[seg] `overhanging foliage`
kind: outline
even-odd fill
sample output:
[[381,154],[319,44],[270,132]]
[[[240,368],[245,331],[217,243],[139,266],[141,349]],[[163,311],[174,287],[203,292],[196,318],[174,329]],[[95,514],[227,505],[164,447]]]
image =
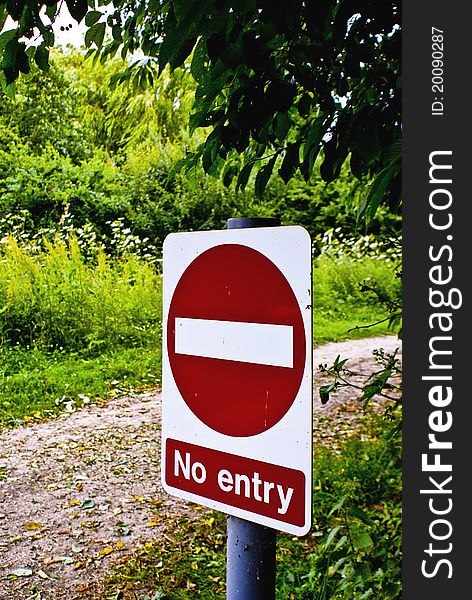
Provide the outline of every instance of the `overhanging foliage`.
[[[191,129],[210,127],[206,140],[177,164],[177,169],[192,170],[200,160],[206,172],[221,177],[227,186],[236,181],[237,187],[244,188],[253,173],[257,193],[261,194],[275,168],[286,182],[299,170],[307,181],[321,152],[320,174],[327,183],[337,178],[345,161],[349,160],[351,172],[358,178],[373,178],[363,206],[363,214],[369,220],[381,202],[389,201],[391,207],[397,207],[400,196],[401,82],[400,62],[401,44],[401,10],[397,0],[293,0],[286,4],[267,0],[117,0],[110,15],[103,14],[106,1],[66,0],[70,12],[77,21],[84,19],[87,26],[86,43],[97,57],[104,58],[120,52],[124,58],[139,50],[148,58],[129,70],[128,76],[142,83],[152,64],[160,73],[167,64],[171,69],[188,65],[197,83],[193,112],[190,118]],[[42,70],[48,67],[48,48],[54,44],[53,28],[42,23],[41,10],[46,6],[42,0],[0,0],[0,26],[8,13],[18,26],[0,34],[0,53],[5,88],[11,85],[21,72],[27,72],[33,60]],[[54,20],[58,5],[48,1],[47,15]],[[27,44],[36,34],[39,29],[41,44],[35,48]]]

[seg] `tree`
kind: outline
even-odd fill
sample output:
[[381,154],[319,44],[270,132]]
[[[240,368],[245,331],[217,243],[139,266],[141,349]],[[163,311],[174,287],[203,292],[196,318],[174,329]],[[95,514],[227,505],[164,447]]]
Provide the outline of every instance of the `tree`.
[[63,52],[57,51],[51,52],[50,60],[51,64],[47,74],[35,69],[16,83],[16,94],[14,100],[5,96],[0,106],[0,126],[9,131],[15,131],[32,153],[41,154],[48,143],[61,155],[68,156],[76,163],[90,158],[95,150],[101,149],[116,155],[124,152],[142,142],[157,144],[174,143],[182,144],[188,141],[187,126],[195,85],[191,75],[179,68],[170,74],[168,69],[158,78],[148,81],[145,90],[135,89],[130,86],[112,86],[109,82],[120,77],[128,65],[120,59],[110,60],[102,64],[85,60],[83,51],[69,49]]
[[[298,170],[308,181],[319,155],[320,172],[326,182],[337,179],[347,158],[354,177],[373,179],[360,207],[368,221],[384,199],[398,209],[400,195],[401,85],[400,61],[401,45],[401,10],[398,0],[296,0],[286,3],[265,0],[115,0],[111,14],[105,15],[102,7],[109,1],[77,0],[65,0],[71,14],[78,22],[84,19],[88,29],[85,40],[93,55],[104,59],[119,52],[125,58],[140,50],[148,59],[129,66],[126,77],[142,83],[154,67],[161,73],[167,64],[172,69],[188,65],[196,82],[195,100],[190,120],[190,129],[209,128],[206,139],[175,166],[191,172],[201,160],[205,172],[221,177],[227,186],[235,179],[237,187],[243,189],[254,172],[256,193],[261,194],[275,168],[287,183]],[[52,27],[43,23],[42,8],[54,20],[58,5],[51,0],[0,0],[0,26],[8,13],[17,26],[0,34],[1,63],[5,87],[11,86],[21,72],[28,72],[33,61],[42,69],[48,68],[48,49],[55,42]],[[39,31],[40,44],[36,47],[26,45],[36,35],[35,28]]]

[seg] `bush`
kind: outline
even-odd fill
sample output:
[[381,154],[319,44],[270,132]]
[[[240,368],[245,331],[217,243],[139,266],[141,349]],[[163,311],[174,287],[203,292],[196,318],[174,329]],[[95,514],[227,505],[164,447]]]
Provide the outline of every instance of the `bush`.
[[346,255],[344,257],[335,259],[325,254],[315,259],[315,283],[316,295],[315,302],[334,308],[341,305],[358,304],[365,306],[375,304],[376,300],[374,292],[367,293],[362,291],[362,282],[369,282],[385,298],[398,298],[401,293],[401,281],[396,275],[396,271],[394,265],[370,258],[365,258],[362,262],[354,260]]
[[145,262],[130,254],[119,260],[112,261],[100,250],[94,262],[86,262],[75,239],[66,244],[62,241],[46,242],[46,248],[33,258],[11,236],[4,245],[0,265],[0,326],[3,342],[9,345],[35,346],[49,350],[61,349],[72,351],[87,349],[91,351],[101,351],[118,347],[137,347],[160,343],[161,327],[161,278],[154,265]]
[[373,430],[349,439],[337,455],[332,449],[317,448],[314,464],[314,525],[311,534],[301,543],[295,543],[287,538],[280,541],[279,555],[283,564],[278,581],[279,598],[298,600],[363,600],[367,598],[389,600],[401,598],[401,442],[399,438],[390,439],[388,429],[377,417],[368,425]]

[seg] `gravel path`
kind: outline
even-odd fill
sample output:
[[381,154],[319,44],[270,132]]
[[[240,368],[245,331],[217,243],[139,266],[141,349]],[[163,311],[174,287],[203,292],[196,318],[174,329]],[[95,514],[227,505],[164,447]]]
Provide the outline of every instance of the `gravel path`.
[[[115,562],[146,542],[158,540],[165,534],[167,522],[178,514],[194,514],[193,506],[163,493],[159,480],[161,400],[160,391],[116,399],[103,406],[92,406],[50,421],[0,432],[0,600],[71,600],[88,598],[89,583],[101,580]],[[356,371],[368,373],[373,367],[372,350],[381,347],[390,352],[401,345],[393,335],[324,345],[315,350],[315,441],[336,448],[332,435],[351,433],[361,415],[352,390],[340,389],[325,407],[318,400],[318,387],[327,382],[317,368],[320,363],[331,364],[337,356],[350,357],[347,366]]]

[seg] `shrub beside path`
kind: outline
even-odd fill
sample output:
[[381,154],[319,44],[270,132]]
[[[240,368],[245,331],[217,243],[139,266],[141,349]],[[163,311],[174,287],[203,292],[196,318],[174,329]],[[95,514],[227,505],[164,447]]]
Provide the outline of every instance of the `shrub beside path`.
[[[159,391],[119,398],[99,406],[91,406],[49,421],[0,432],[0,600],[75,600],[96,597],[100,582],[116,563],[142,544],[160,539],[166,535],[166,525],[178,515],[197,515],[196,506],[164,494],[160,484],[160,444],[161,396]],[[374,362],[371,352],[377,347],[391,352],[401,344],[394,335],[328,344],[317,348],[314,353],[315,381],[315,441],[336,447],[336,439],[353,431],[357,420],[362,417],[353,389],[340,389],[325,407],[320,406],[317,389],[327,381],[316,368],[322,363],[331,364],[338,355],[349,358],[347,365],[351,370],[369,373]]]

